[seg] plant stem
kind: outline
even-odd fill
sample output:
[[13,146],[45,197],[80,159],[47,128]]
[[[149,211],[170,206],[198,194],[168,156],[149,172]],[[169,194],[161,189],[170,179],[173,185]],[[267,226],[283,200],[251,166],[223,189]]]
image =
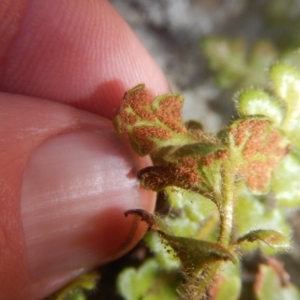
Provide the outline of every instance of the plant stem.
[[189,300],[196,300],[205,299],[205,294],[207,289],[209,285],[207,284],[213,282],[213,280],[221,264],[222,263],[218,261],[202,270],[202,276],[199,277],[201,278],[195,278],[190,281],[192,282],[189,282],[190,286],[198,287],[193,291],[191,291],[191,295],[189,292],[188,294]]
[[233,173],[234,175],[233,169],[234,167],[230,159],[224,166],[222,172],[222,176],[223,180],[221,190],[221,198],[219,202],[220,222],[220,230],[219,234],[218,241],[222,246],[227,247],[229,246],[232,234],[233,224],[233,216],[234,210],[233,212],[234,196],[234,178]]
[[[228,162],[224,164],[224,167],[222,171],[222,179],[221,193],[217,200],[220,217],[220,230],[219,234],[218,241],[224,248],[229,248],[231,240],[233,226],[234,200],[234,163],[233,165],[229,159]],[[208,267],[203,271],[203,278],[198,285],[197,290],[197,295],[191,299],[193,300],[198,300],[200,295],[205,295],[205,292],[209,285],[213,280],[217,273],[221,265],[221,261],[217,261]]]

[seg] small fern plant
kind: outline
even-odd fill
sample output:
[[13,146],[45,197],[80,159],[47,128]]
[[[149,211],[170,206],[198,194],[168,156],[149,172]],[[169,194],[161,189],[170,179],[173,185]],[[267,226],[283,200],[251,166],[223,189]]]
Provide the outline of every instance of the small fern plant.
[[[168,212],[153,214],[135,207],[124,214],[135,214],[141,221],[147,223],[149,231],[144,239],[153,253],[138,269],[128,268],[122,271],[117,280],[118,292],[127,300],[144,300],[159,299],[163,300],[186,299],[192,300],[207,299],[230,300],[239,299],[247,292],[257,299],[300,299],[299,290],[290,282],[282,264],[270,255],[290,251],[292,232],[286,220],[285,208],[297,208],[300,202],[300,72],[294,66],[284,62],[278,62],[270,68],[269,73],[272,84],[271,93],[258,89],[252,89],[239,93],[235,99],[239,118],[235,120],[225,129],[214,135],[205,133],[199,123],[192,121],[184,123],[181,117],[183,98],[178,94],[166,94],[151,100],[143,84],[136,86],[126,93],[114,121],[114,126],[119,133],[128,136],[135,151],[141,156],[150,155],[154,164],[141,170],[137,174],[143,187],[161,193],[168,204]],[[250,289],[245,278],[250,278]]]

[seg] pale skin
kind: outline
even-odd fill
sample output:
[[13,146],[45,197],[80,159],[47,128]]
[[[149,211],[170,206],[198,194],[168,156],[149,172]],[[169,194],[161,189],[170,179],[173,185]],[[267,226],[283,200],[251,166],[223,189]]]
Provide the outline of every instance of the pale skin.
[[127,25],[106,0],[77,0],[55,1],[5,0],[0,3],[0,207],[0,291],[1,299],[41,299],[53,292],[82,272],[115,259],[131,249],[141,238],[145,230],[143,225],[136,225],[134,217],[124,218],[124,209],[142,208],[152,212],[155,202],[155,193],[140,190],[134,174],[136,170],[151,163],[148,158],[141,159],[134,155],[125,142],[115,135],[110,122],[125,91],[140,83],[145,83],[153,96],[169,92],[168,83],[153,59]]

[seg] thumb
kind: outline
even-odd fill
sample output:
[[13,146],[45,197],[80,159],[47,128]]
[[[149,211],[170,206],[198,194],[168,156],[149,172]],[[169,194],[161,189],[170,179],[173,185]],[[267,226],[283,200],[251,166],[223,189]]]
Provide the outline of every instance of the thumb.
[[5,277],[0,282],[0,293],[6,299],[38,299],[54,291],[83,269],[89,269],[117,258],[136,244],[142,235],[145,229],[134,217],[124,218],[124,211],[133,208],[153,209],[155,199],[154,194],[140,189],[135,173],[149,162],[134,155],[128,144],[115,133],[110,122],[92,114],[59,104],[14,95],[1,95],[0,100],[0,120],[4,123],[0,148],[3,153],[0,162],[0,178],[5,178],[5,188],[1,193],[1,207],[6,207],[0,211],[1,229],[4,237],[1,248],[5,248],[0,257],[0,263]]

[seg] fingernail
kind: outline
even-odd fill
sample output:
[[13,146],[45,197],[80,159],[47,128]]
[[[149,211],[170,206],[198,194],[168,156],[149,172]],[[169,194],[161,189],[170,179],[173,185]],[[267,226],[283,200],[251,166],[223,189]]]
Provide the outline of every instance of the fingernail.
[[146,166],[150,162],[134,155],[130,147],[113,130],[97,131],[86,131],[82,130],[56,136],[43,143],[33,154],[24,172],[21,195],[21,212],[30,270],[33,277],[41,277],[82,268],[90,268],[110,261],[127,251],[138,241],[145,229],[135,217],[125,218],[124,213],[127,209],[138,208],[152,210],[155,202],[153,193],[141,189],[135,174],[141,168]]

